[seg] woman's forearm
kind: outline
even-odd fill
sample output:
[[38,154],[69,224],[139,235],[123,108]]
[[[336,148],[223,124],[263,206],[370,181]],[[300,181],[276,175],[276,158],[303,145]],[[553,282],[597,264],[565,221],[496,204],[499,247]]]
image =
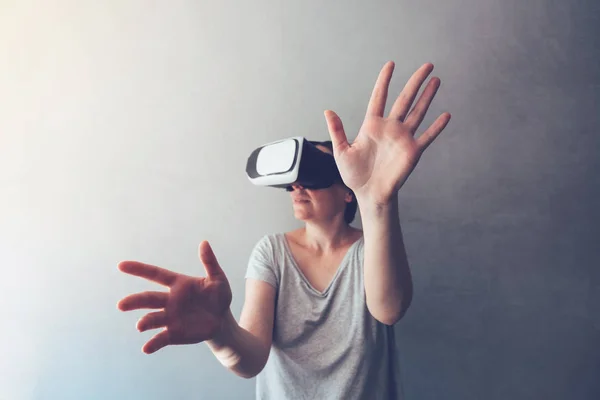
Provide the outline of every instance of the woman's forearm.
[[399,218],[398,199],[397,195],[386,204],[372,204],[368,199],[357,196],[361,214],[364,234],[364,276],[367,307],[375,319],[385,324],[393,325],[404,315],[412,300],[413,285],[411,273],[403,240]]
[[264,367],[267,361],[270,349],[255,336],[238,324],[230,310],[228,310],[222,331],[213,339],[206,341],[207,344],[221,364],[239,376],[248,379],[257,375]]

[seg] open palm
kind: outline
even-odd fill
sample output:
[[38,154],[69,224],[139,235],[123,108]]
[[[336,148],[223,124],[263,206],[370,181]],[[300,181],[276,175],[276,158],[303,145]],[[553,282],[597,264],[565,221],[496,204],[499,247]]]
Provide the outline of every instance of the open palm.
[[340,118],[331,109],[325,112],[329,132],[332,140],[334,157],[344,183],[360,197],[366,197],[378,203],[386,203],[401,188],[416,165],[425,150],[441,132],[450,121],[450,113],[444,113],[436,119],[430,127],[416,139],[415,134],[425,115],[440,85],[440,78],[432,78],[412,110],[409,110],[422,84],[433,69],[433,65],[429,63],[424,64],[412,75],[392,107],[387,118],[383,116],[386,104],[389,85],[394,67],[394,62],[388,62],[380,72],[369,103],[364,121],[353,144],[349,143]]
[[168,292],[150,291],[133,294],[122,299],[118,304],[118,308],[123,311],[139,309],[161,309],[144,315],[138,322],[137,327],[140,332],[152,329],[162,328],[162,331],[157,334],[144,345],[143,351],[150,354],[168,345],[192,344],[211,339],[220,331],[225,313],[229,309],[232,299],[232,292],[228,281],[208,243],[204,241],[200,246],[199,253],[207,273],[207,277],[192,277],[155,266],[135,261],[124,261],[118,264],[119,269],[126,273],[148,279],[170,288]]

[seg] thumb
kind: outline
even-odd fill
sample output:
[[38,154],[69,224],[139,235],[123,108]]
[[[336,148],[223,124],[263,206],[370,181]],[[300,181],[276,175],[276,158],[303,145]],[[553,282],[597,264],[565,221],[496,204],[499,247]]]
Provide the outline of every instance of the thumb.
[[225,275],[219,264],[215,255],[208,241],[205,240],[200,243],[199,248],[199,257],[204,266],[208,276],[210,277],[221,276]]
[[334,112],[330,110],[326,110],[324,113],[326,119],[329,132],[333,146],[334,153],[340,154],[344,152],[349,146],[342,122],[338,115]]

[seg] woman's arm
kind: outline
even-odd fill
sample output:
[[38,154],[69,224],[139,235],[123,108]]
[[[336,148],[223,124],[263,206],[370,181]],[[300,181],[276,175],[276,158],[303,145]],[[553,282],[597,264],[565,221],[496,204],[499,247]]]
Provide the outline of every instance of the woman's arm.
[[252,378],[262,371],[268,359],[272,340],[273,322],[274,318],[275,290],[271,285],[265,282],[248,278],[246,282],[246,289],[245,302],[238,325],[230,310],[225,317],[221,331],[214,339],[207,341],[208,345],[222,365],[241,377]]
[[367,307],[374,318],[387,325],[392,325],[401,319],[410,305],[412,300],[413,288],[411,272],[406,253],[399,218],[398,197],[394,196],[389,203],[381,204],[371,204],[368,199],[357,197],[362,220],[364,239],[364,277]]

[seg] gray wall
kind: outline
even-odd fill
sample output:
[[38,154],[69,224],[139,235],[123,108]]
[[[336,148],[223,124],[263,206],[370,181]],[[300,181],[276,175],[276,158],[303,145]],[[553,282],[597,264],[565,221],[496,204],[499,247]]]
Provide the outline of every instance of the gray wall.
[[413,70],[431,60],[443,84],[422,127],[428,126],[442,111],[452,112],[451,124],[427,151],[400,194],[401,217],[416,287],[413,307],[398,326],[406,399],[600,399],[599,159],[599,89],[598,2],[502,1],[273,1],[233,2],[61,1],[0,1],[0,322],[0,399],[253,399],[254,381],[240,379],[220,366],[205,345],[170,347],[148,357],[139,349],[155,332],[139,334],[134,325],[143,312],[119,313],[114,305],[126,294],[160,287],[117,272],[120,259],[140,260],[190,274],[204,274],[196,253],[200,240],[209,239],[230,279],[234,293],[233,312],[239,317],[244,294],[243,277],[250,250],[262,234],[297,228],[287,194],[251,186],[244,174],[245,158],[259,143],[295,135],[328,139],[323,112],[328,107],[340,113],[351,138],[360,126],[375,78],[386,60],[397,61],[391,92],[397,95]]

